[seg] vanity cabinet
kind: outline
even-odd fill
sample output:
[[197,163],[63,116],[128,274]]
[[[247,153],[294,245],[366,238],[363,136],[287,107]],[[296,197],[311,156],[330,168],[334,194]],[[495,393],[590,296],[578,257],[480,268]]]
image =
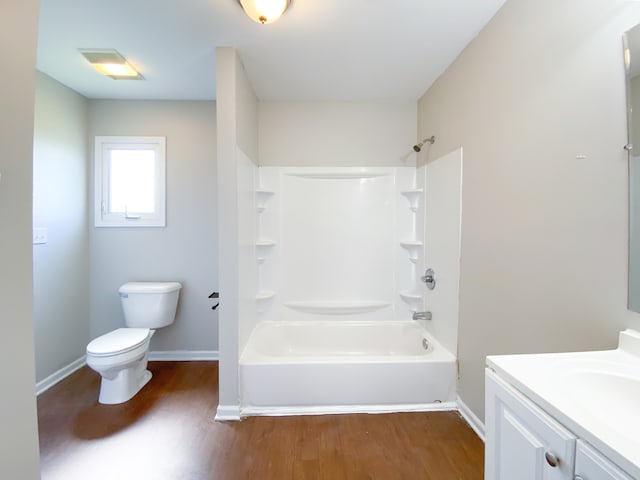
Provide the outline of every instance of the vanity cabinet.
[[638,480],[629,476],[587,443],[576,436],[489,368],[486,368],[485,460],[485,480]]
[[574,435],[490,370],[486,371],[485,465],[485,480],[573,480],[576,439]]
[[574,480],[634,480],[629,476],[621,470],[600,453],[595,450],[584,441],[578,439],[576,451],[575,474]]

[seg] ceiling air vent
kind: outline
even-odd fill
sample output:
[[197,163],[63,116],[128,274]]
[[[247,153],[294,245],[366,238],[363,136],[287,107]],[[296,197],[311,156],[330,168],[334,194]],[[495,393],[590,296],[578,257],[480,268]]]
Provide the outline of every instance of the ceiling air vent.
[[102,74],[116,80],[126,79],[129,80],[140,80],[145,79],[120,53],[113,49],[79,49],[80,52],[95,69]]

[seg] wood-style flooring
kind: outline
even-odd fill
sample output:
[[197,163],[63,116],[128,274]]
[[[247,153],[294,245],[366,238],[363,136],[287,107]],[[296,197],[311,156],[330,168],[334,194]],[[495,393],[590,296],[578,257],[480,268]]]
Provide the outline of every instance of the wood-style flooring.
[[239,422],[213,422],[217,401],[218,370],[216,362],[149,362],[153,378],[136,397],[124,404],[108,406],[97,404],[100,377],[86,366],[38,397],[38,408],[42,480],[293,480],[320,479],[333,480],[413,480],[479,480],[483,478],[483,443],[456,412],[405,413],[370,415],[341,415],[282,417],[252,417]]

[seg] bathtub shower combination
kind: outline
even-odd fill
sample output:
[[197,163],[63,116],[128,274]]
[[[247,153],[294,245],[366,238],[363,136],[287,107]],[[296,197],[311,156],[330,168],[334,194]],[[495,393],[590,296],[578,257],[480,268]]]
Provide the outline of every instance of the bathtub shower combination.
[[255,301],[256,321],[246,329],[246,344],[240,359],[240,390],[242,415],[422,410],[455,408],[456,358],[431,333],[435,322],[457,322],[457,318],[414,321],[411,314],[425,308],[426,285],[419,280],[424,266],[423,229],[419,216],[424,216],[424,186],[416,169],[408,167],[370,168],[320,168],[260,167],[256,179],[257,224],[255,249],[258,289]]

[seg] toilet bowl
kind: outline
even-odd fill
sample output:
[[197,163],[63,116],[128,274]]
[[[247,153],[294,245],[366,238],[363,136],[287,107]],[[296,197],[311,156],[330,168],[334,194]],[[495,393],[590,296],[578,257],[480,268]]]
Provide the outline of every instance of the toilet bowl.
[[174,282],[132,282],[120,287],[119,292],[122,301],[127,328],[118,328],[89,342],[86,351],[87,365],[102,376],[98,402],[105,404],[116,404],[126,402],[138,393],[151,378],[152,374],[147,368],[148,355],[150,340],[156,329],[173,323],[181,284]]
[[146,370],[148,355],[149,341],[153,333],[151,329],[139,328],[120,328],[95,339],[87,347],[87,365],[102,376],[99,398],[99,402],[105,404],[115,404],[125,402],[134,396],[151,378],[151,372]]

